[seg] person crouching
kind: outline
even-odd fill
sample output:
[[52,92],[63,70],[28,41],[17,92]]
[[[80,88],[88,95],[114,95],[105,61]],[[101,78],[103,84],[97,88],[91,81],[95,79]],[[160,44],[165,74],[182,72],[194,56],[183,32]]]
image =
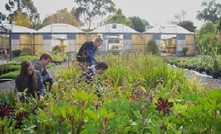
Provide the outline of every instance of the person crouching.
[[98,76],[104,74],[104,72],[108,69],[108,65],[105,62],[101,61],[99,62],[98,62],[94,65],[91,66],[86,69],[86,71],[81,74],[79,79],[78,82],[79,83],[84,80],[86,84],[90,85],[95,84],[96,84],[97,91],[96,91],[98,95],[98,97],[102,97],[101,91],[100,91],[102,87],[100,83],[100,80]]
[[36,98],[35,94],[36,95],[37,94],[39,99],[42,100],[43,100],[44,97],[43,97],[46,91],[39,71],[35,70],[33,64],[28,60],[26,60],[22,62],[21,67],[20,73],[16,76],[15,81],[15,85],[18,92],[24,92],[27,88],[26,95],[21,97],[24,99],[26,97],[32,97]]

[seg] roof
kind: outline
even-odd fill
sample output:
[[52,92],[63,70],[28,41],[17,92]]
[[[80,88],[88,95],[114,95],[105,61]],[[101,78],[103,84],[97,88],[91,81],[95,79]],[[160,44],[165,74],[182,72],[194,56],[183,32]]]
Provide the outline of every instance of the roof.
[[46,26],[42,28],[37,31],[39,33],[85,33],[85,32],[74,26],[67,24],[61,23],[57,23],[55,24],[51,24]]
[[25,27],[12,24],[3,24],[4,27],[9,30],[12,30],[12,33],[35,33],[36,31],[36,30]]
[[149,28],[149,29],[144,32],[145,33],[151,33],[149,34],[155,33],[170,34],[194,34],[194,33],[187,30],[180,26],[176,25],[156,25]]
[[[131,28],[125,25],[121,24],[106,24],[108,25],[104,25],[95,29],[96,30],[91,31],[91,33],[140,33]],[[112,28],[115,26],[116,26],[116,28]]]

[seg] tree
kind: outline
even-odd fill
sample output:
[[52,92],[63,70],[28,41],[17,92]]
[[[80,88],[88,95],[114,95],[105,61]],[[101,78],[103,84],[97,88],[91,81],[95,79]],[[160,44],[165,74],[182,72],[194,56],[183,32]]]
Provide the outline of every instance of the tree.
[[79,17],[75,15],[77,14],[76,8],[72,8],[70,12],[70,13],[76,20],[76,22],[77,20],[82,27],[84,25],[82,21],[81,22],[80,18],[77,18]]
[[129,17],[129,18],[131,21],[133,25],[131,28],[132,28],[139,32],[144,32],[145,30],[145,26],[141,18],[140,18],[136,16],[132,16],[134,17]]
[[192,21],[189,21],[185,20],[187,21],[182,21],[177,24],[178,25],[186,29],[191,32],[195,32],[196,26],[194,26]]
[[147,20],[143,19],[142,20],[142,21],[145,26],[146,27],[150,26],[149,22]]
[[196,35],[199,39],[200,38],[205,34],[212,33],[212,34],[216,33],[216,28],[214,24],[210,21],[210,22],[205,23],[196,33]]
[[179,23],[185,20],[185,17],[187,13],[187,11],[183,10],[181,10],[181,12],[174,15],[176,16],[174,16],[176,20],[178,20],[177,24],[178,23]]
[[151,54],[153,55],[157,55],[159,51],[159,49],[155,41],[154,40],[150,40],[147,44],[146,51]]
[[121,9],[118,9],[114,14],[109,16],[105,21],[104,24],[106,24],[117,23],[126,25],[130,27],[133,27],[132,21],[129,19],[125,17],[125,14],[124,16]]
[[40,19],[39,12],[38,14],[37,9],[34,5],[32,0],[9,0],[5,5],[6,10],[10,12],[9,17],[8,15],[8,20],[13,21],[12,17],[13,18],[17,18],[14,16],[18,15],[17,11],[19,11],[24,14],[26,14],[26,15],[28,18],[32,23],[32,27],[36,26],[34,25],[38,23],[39,23]]
[[76,14],[77,18],[83,18],[84,22],[88,27],[89,30],[91,27],[92,22],[96,16],[104,16],[109,14],[107,13],[112,13],[116,10],[115,8],[115,4],[111,1],[113,0],[74,0],[79,6],[76,10]]
[[217,26],[217,36],[220,41],[221,41],[221,18],[220,16]]
[[215,38],[216,34],[216,28],[214,24],[211,21],[206,23],[197,31],[196,32],[196,38],[197,50],[199,54],[209,54],[207,53],[211,52],[210,46],[207,45],[210,43],[210,39],[213,38]]
[[170,22],[173,24],[178,25],[182,27],[191,32],[194,32],[196,28],[193,23],[192,21],[186,20],[185,21],[185,17],[187,13],[187,11],[183,10],[181,10],[181,12],[174,15],[175,20]]
[[167,22],[173,24],[178,25],[176,24],[183,22],[181,21],[185,21],[185,17],[187,13],[187,11],[183,10],[181,10],[180,13],[176,13],[174,16],[174,20],[173,21],[169,21]]
[[220,17],[217,17],[221,15],[221,5],[220,3],[216,3],[215,0],[210,0],[202,2],[201,6],[205,8],[201,11],[197,11],[197,16],[195,17],[199,20],[203,20],[204,22],[208,21],[212,21],[214,24],[217,23],[217,22],[219,18]]
[[78,27],[80,27],[81,23],[79,21],[76,17],[77,16],[73,16],[74,9],[73,8],[71,12],[68,12],[66,8],[65,9],[59,10],[54,14],[51,15],[47,17],[43,20],[42,25],[43,27],[50,24],[57,23],[64,23],[72,25]]
[[31,21],[26,14],[21,12],[22,11],[16,11],[12,17],[11,15],[11,19],[12,19],[14,24],[17,25],[30,28],[32,23]]

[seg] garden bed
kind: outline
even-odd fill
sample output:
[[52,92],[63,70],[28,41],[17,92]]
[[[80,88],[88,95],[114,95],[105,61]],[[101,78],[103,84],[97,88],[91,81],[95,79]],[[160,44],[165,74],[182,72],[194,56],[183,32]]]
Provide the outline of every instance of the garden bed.
[[[13,111],[13,115],[9,117],[7,113],[1,114],[4,120],[1,120],[1,132],[6,133],[27,133],[31,132],[36,133],[221,133],[220,111],[221,97],[220,98],[221,91],[216,88],[209,89],[208,87],[202,85],[195,79],[191,77],[185,77],[185,70],[175,70],[160,58],[152,56],[137,54],[138,55],[116,56],[108,56],[97,58],[108,62],[109,69],[101,77],[101,83],[103,87],[102,91],[103,97],[99,99],[94,92],[97,88],[96,85],[92,86],[85,85],[84,83],[77,84],[75,83],[82,72],[75,68],[61,69],[57,70],[54,76],[55,82],[52,88],[51,95],[47,97],[44,101],[32,101],[25,103],[16,102],[13,97],[6,97],[11,99],[6,101],[2,100],[8,104],[3,103],[2,108],[6,108]],[[7,96],[13,96],[12,93]]]

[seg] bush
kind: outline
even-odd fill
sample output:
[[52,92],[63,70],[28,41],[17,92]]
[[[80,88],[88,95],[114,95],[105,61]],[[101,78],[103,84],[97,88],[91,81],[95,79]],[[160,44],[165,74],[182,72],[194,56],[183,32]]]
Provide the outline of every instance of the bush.
[[60,46],[57,45],[52,48],[52,52],[56,53],[60,53],[62,50]]
[[0,79],[16,79],[14,78],[18,75],[19,71],[18,70],[16,71],[10,72],[2,75],[1,74]]
[[157,55],[159,51],[159,49],[155,41],[154,40],[150,40],[147,44],[146,52],[147,51],[149,53],[154,54],[152,55]]
[[23,50],[17,49],[16,50],[12,50],[12,53],[14,57],[17,57],[21,55],[22,51]]
[[183,47],[183,48],[182,50],[184,55],[185,57],[188,50],[188,48],[187,47]]
[[13,71],[20,70],[21,66],[22,65],[10,65],[10,70]]

